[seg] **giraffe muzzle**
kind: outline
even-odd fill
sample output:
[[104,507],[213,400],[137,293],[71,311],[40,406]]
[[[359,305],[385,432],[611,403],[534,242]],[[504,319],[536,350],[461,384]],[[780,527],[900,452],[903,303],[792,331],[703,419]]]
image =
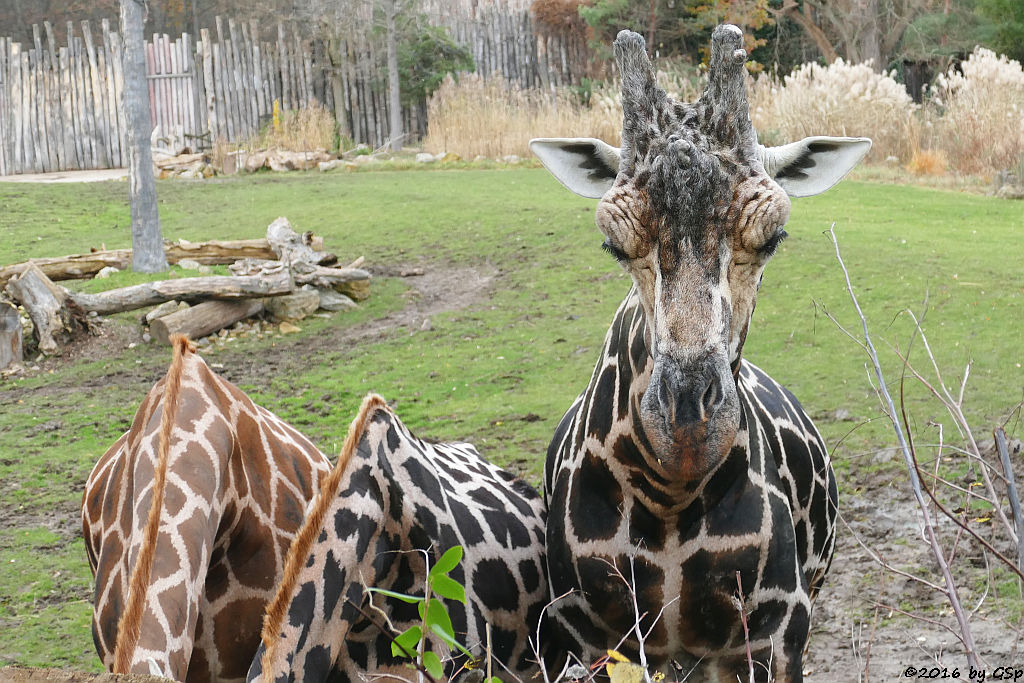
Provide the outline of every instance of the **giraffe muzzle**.
[[735,384],[725,359],[716,357],[707,358],[695,363],[684,365],[664,356],[656,361],[648,388],[641,402],[641,417],[646,434],[662,467],[686,479],[700,479],[723,458],[731,446],[739,426],[739,405]]

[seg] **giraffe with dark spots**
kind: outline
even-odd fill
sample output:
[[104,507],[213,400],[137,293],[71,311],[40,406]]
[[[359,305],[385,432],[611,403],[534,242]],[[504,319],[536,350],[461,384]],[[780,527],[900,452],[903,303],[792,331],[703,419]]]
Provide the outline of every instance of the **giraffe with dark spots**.
[[641,653],[633,622],[641,616],[646,660],[652,668],[693,681],[748,681],[748,646],[755,680],[800,681],[812,607],[833,555],[838,496],[834,474],[822,439],[794,396],[741,355],[764,268],[785,236],[791,196],[818,194],[838,182],[871,148],[867,138],[810,138],[775,149],[760,146],[748,116],[742,31],[726,24],[714,29],[707,86],[697,103],[674,102],[658,85],[641,35],[621,31],[613,46],[622,84],[623,124],[620,150],[590,138],[532,140],[531,148],[555,177],[575,193],[599,199],[595,222],[605,238],[603,247],[632,278],[632,287],[615,316],[588,386],[565,414],[550,445],[545,470],[547,564],[552,597],[572,593],[552,606],[551,623],[559,644],[585,663],[614,647],[634,659]]
[[[549,593],[544,558],[544,509],[541,497],[533,488],[484,460],[469,444],[428,443],[416,438],[378,396],[369,395],[353,421],[335,467],[325,480],[288,555],[283,581],[268,609],[261,642],[248,674],[249,681],[358,681],[365,675],[394,673],[402,678],[410,674],[402,666],[406,659],[392,655],[391,638],[422,621],[415,606],[365,590],[370,587],[422,596],[428,570],[450,547],[462,546],[464,559],[449,575],[466,588],[466,603],[445,599],[457,640],[478,658],[484,654],[488,627],[492,637],[493,655],[503,667],[502,680],[525,679],[536,671],[535,654],[528,638],[534,637]],[[450,676],[469,660],[431,633],[428,647],[445,661]],[[466,477],[450,477],[453,472],[469,473]]]
[[95,576],[93,633],[96,649],[105,667],[116,673],[158,673],[180,681],[242,681],[258,644],[265,609],[282,577],[287,550],[303,519],[305,509],[330,468],[329,461],[311,442],[211,370],[184,337],[173,338],[174,360],[166,377],[150,390],[128,431],[99,459],[88,479],[82,505],[83,532],[90,566]]

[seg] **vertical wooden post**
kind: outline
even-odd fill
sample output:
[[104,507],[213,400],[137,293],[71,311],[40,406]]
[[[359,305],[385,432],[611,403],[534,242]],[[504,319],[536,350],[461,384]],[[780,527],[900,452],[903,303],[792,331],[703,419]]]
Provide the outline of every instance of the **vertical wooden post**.
[[213,71],[213,55],[211,39],[209,30],[204,28],[200,30],[201,40],[201,50],[204,86],[206,98],[206,106],[207,124],[210,134],[211,144],[216,141],[219,133],[219,124],[216,113],[216,95]]
[[120,14],[122,34],[124,38],[124,62],[125,80],[123,96],[123,106],[129,122],[128,131],[130,146],[130,167],[129,184],[132,222],[133,270],[141,272],[155,272],[166,270],[168,266],[163,247],[156,197],[150,141],[152,126],[147,95],[142,12],[140,0],[120,0]]
[[105,110],[96,53],[88,21],[82,21],[82,28],[89,68],[91,98],[90,103],[90,110],[93,120],[93,128],[97,152],[97,164],[109,168],[111,164],[110,159],[108,120]]
[[129,125],[127,114],[123,105],[124,80],[123,59],[123,43],[120,33],[112,32],[110,36],[112,50],[111,55],[111,61],[113,65],[115,100],[117,104],[119,139],[121,166],[125,167],[130,165],[128,130]]
[[8,157],[10,137],[8,130],[11,115],[9,110],[8,99],[10,84],[9,66],[7,60],[7,51],[8,39],[0,37],[0,82],[4,83],[0,90],[0,176],[8,175]]
[[63,137],[63,119],[61,106],[60,77],[60,66],[52,24],[48,21],[44,21],[43,25],[47,40],[47,86],[48,130],[50,137],[51,154],[55,157],[57,169],[66,168],[65,149]]
[[277,29],[278,36],[277,41],[278,52],[280,63],[280,70],[282,83],[282,87],[280,107],[283,109],[288,108],[292,108],[292,95],[290,79],[287,66],[288,61],[284,30],[283,25],[279,23]]

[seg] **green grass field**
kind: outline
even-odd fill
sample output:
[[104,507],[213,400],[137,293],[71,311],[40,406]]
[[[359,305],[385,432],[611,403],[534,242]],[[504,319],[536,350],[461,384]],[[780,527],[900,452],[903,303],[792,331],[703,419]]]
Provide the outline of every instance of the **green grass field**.
[[[547,442],[564,410],[587,383],[606,328],[630,282],[604,252],[593,219],[594,201],[572,196],[540,169],[271,174],[157,185],[165,238],[194,240],[258,238],[274,218],[286,215],[298,231],[314,230],[344,262],[363,254],[371,267],[416,266],[430,272],[469,268],[494,277],[466,308],[433,314],[429,332],[413,326],[307,353],[316,340],[334,339],[407,306],[411,279],[377,278],[371,298],[355,313],[303,321],[301,334],[261,341],[243,340],[205,355],[259,401],[310,436],[333,456],[363,395],[372,389],[395,403],[400,416],[421,436],[472,441],[489,457],[538,483]],[[1024,281],[1020,269],[1024,204],[925,188],[847,181],[821,197],[794,201],[788,239],[767,270],[745,355],[795,392],[832,446],[842,488],[857,488],[861,471],[894,467],[886,454],[893,440],[865,371],[866,356],[823,313],[832,312],[850,331],[860,331],[826,230],[833,224],[891,382],[897,382],[901,365],[892,348],[906,349],[913,327],[903,310],[926,311],[924,327],[949,384],[956,384],[968,360],[974,362],[966,397],[967,412],[981,437],[1010,413],[1024,393],[1020,331],[1024,313]],[[101,452],[127,427],[144,394],[170,361],[168,348],[142,344],[108,360],[71,362],[0,386],[0,662],[98,669],[89,631],[90,580],[76,513],[85,479]],[[130,246],[125,183],[80,185],[0,185],[0,265],[33,257]],[[917,384],[907,382],[906,404],[922,445],[938,438],[932,422],[944,422],[947,441],[955,433],[941,409]],[[106,281],[115,287],[137,280],[129,273]],[[929,370],[918,344],[911,360]],[[133,324],[138,315],[123,315],[117,324]]]

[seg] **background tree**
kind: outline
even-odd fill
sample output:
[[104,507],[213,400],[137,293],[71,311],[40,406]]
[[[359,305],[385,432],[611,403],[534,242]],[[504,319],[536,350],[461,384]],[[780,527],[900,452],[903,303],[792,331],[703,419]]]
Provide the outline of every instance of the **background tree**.
[[1013,59],[1024,62],[1024,3],[1020,0],[978,0],[977,8],[979,16],[990,22],[986,43],[996,51],[1004,54]]
[[448,74],[456,74],[462,71],[472,71],[475,66],[471,51],[453,41],[445,28],[429,24],[425,15],[419,15],[410,21],[399,41],[398,60],[402,105],[418,108],[420,120],[427,120],[426,102]]
[[781,0],[781,4],[772,6],[770,11],[778,17],[788,18],[800,27],[813,41],[827,62],[831,62],[840,57],[847,61],[856,63],[872,60],[875,70],[883,70],[893,61],[906,29],[919,17],[930,10],[935,0]]
[[129,188],[133,253],[132,266],[134,271],[150,273],[166,270],[168,266],[164,250],[157,206],[151,147],[152,127],[146,73],[143,32],[144,18],[143,0],[120,0],[120,25],[124,48],[124,86],[122,96],[122,108],[128,119],[129,166]]

